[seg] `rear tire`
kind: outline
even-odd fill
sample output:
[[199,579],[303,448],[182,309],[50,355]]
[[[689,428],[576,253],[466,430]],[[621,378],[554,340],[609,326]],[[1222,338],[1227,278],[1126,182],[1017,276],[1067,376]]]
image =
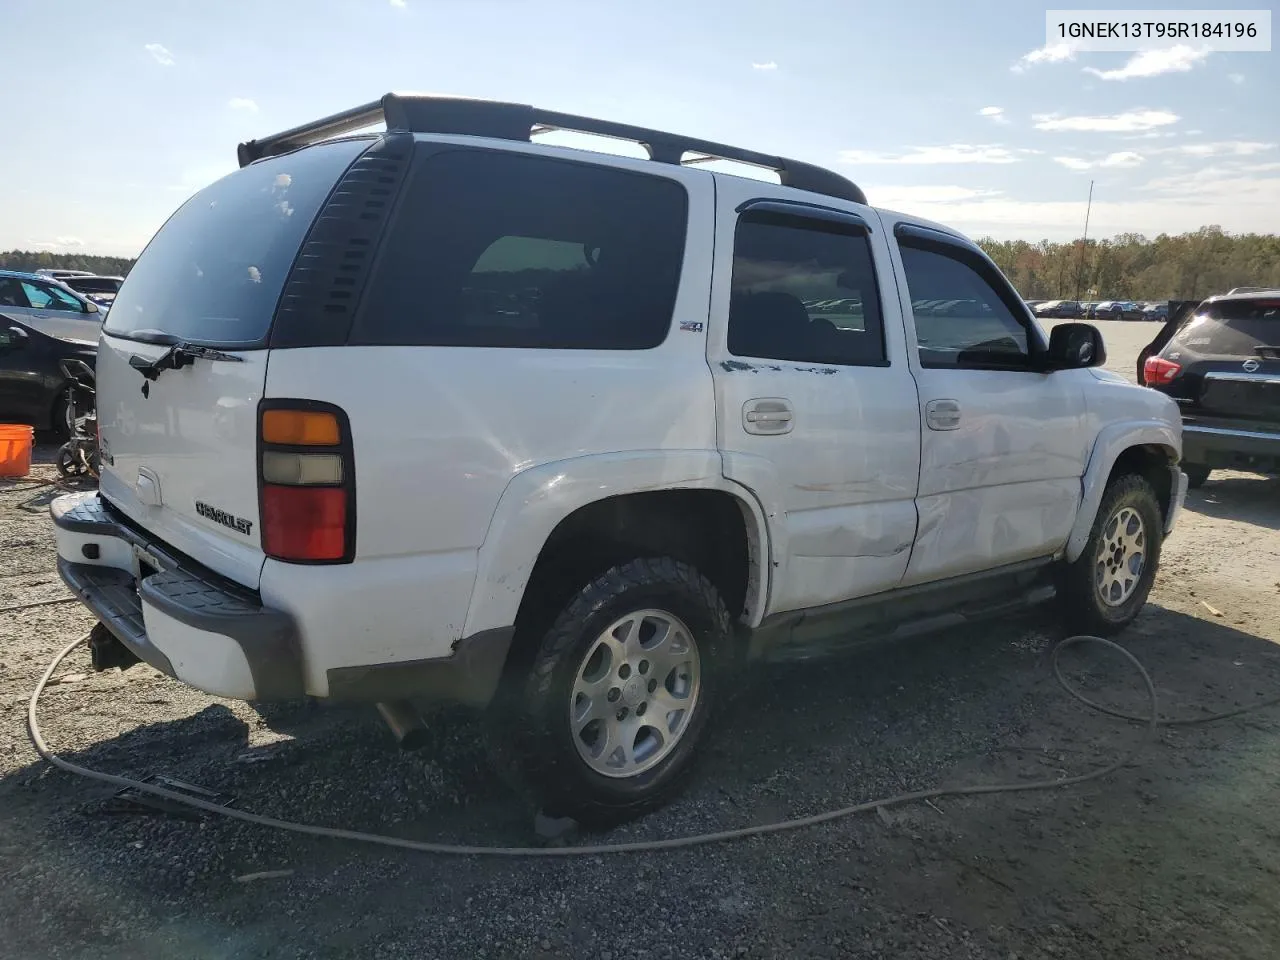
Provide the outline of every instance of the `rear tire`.
[[597,826],[617,823],[656,809],[674,798],[687,783],[719,693],[720,666],[730,658],[733,637],[728,610],[713,585],[690,565],[670,558],[636,559],[613,567],[575,594],[539,641],[530,666],[508,679],[491,709],[495,759],[517,778],[543,812]]
[[1191,464],[1183,463],[1181,467],[1182,472],[1186,474],[1188,478],[1188,487],[1193,489],[1201,487],[1207,480],[1211,472],[1211,468],[1205,465],[1199,464]]
[[1163,513],[1154,489],[1146,479],[1137,475],[1125,475],[1112,480],[1105,491],[1088,541],[1081,555],[1061,570],[1060,592],[1064,617],[1071,632],[1107,637],[1121,631],[1134,620],[1145,604],[1157,572],[1163,537]]

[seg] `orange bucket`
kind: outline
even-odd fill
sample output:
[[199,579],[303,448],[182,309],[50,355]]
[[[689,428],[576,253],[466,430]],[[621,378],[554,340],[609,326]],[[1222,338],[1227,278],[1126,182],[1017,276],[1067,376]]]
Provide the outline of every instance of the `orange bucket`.
[[0,424],[0,477],[11,478],[25,477],[29,473],[34,434],[34,429],[30,425]]

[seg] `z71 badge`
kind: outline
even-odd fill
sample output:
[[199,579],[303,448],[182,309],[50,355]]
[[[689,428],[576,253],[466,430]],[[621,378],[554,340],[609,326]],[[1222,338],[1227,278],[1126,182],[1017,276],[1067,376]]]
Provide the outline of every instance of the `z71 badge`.
[[235,516],[219,508],[214,507],[200,501],[195,501],[196,512],[201,516],[232,529],[241,534],[249,535],[253,526],[253,522]]

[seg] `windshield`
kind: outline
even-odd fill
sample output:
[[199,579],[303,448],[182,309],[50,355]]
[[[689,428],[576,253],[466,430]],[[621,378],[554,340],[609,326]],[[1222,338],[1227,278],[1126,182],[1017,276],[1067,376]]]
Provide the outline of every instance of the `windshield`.
[[193,196],[167,221],[141,255],[117,295],[104,328],[107,334],[136,339],[139,333],[159,332],[192,342],[245,347],[261,346],[270,326],[283,285],[312,221],[337,180],[368,142],[352,140],[319,145],[248,166],[221,179]]

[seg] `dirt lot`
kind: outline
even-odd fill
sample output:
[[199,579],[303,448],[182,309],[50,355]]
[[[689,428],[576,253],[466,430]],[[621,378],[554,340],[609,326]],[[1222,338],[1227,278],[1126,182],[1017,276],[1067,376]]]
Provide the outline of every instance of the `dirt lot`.
[[[23,731],[27,693],[55,650],[91,625],[79,606],[59,605],[0,615],[0,957],[269,957],[916,958],[1273,958],[1280,955],[1280,814],[1280,707],[1208,726],[1168,728],[1124,771],[1074,789],[946,800],[774,837],[669,854],[536,862],[437,858],[280,834],[222,821],[199,822],[109,812],[109,789],[49,769],[36,760]],[[1141,742],[1141,730],[1086,711],[1063,694],[1049,675],[1045,654],[1058,629],[1044,618],[882,647],[820,665],[795,665],[758,679],[722,724],[695,786],[675,805],[605,839],[653,838],[755,823],[934,784],[1040,778],[1086,770]],[[530,839],[530,817],[488,771],[474,719],[450,710],[434,719],[432,748],[402,756],[371,711],[287,705],[267,711],[202,696],[144,667],[95,675],[78,651],[43,702],[45,732],[64,757],[134,777],[161,773],[235,795],[241,808],[314,822],[426,838],[521,845]],[[1122,640],[1151,668],[1168,714],[1196,716],[1280,693],[1280,481],[1218,473],[1188,500],[1147,611]],[[59,596],[45,489],[0,487],[0,607]],[[1144,708],[1134,678],[1118,661],[1090,651],[1071,656],[1074,672],[1094,695],[1134,711]],[[1104,324],[1113,368],[1127,375],[1153,324]],[[243,879],[260,871],[292,871],[284,877]]]

